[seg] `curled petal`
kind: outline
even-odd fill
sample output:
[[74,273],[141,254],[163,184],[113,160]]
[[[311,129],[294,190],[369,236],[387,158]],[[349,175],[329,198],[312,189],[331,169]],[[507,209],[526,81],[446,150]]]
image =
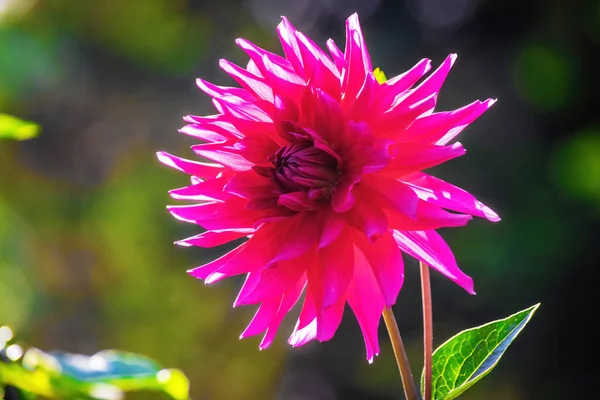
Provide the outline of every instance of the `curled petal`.
[[405,252],[435,269],[466,290],[469,294],[475,294],[472,279],[461,271],[458,267],[453,254],[449,247],[437,232],[430,230],[428,231],[394,231],[394,238],[399,247]]

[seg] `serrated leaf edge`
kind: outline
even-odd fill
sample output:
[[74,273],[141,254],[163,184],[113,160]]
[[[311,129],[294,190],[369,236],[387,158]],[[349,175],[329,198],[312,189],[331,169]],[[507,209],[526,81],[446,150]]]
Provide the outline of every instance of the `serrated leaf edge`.
[[[459,336],[485,327],[511,318],[518,314],[526,313],[527,317],[520,322],[510,333],[507,337],[520,327],[523,328],[530,320],[541,304],[540,302],[534,305],[512,314],[508,317],[496,319],[485,324],[464,330],[456,334],[437,347],[437,349],[432,353],[432,357],[441,349],[450,342]],[[441,398],[434,400],[452,400],[469,388],[474,382],[475,378],[481,379],[497,365],[503,355],[502,353],[490,367],[476,375],[483,363],[479,364],[471,376],[459,387],[452,389]],[[499,345],[498,343],[494,348],[490,354],[494,352]],[[511,343],[517,337],[516,336],[512,338]]]

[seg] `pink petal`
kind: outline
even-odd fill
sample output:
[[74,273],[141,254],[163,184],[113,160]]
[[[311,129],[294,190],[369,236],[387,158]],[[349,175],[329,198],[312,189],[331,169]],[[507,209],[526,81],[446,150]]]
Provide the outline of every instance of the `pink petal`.
[[242,105],[225,102],[223,99],[214,99],[213,103],[219,105],[223,113],[235,127],[239,131],[244,133],[244,136],[259,135],[267,135],[276,141],[278,136],[274,127],[273,122],[269,114],[256,104],[248,103]]
[[198,267],[189,270],[186,272],[198,279],[205,279],[209,276],[214,273],[225,264],[230,260],[237,256],[243,249],[248,244],[244,243],[233,250],[214,260]]
[[286,17],[282,17],[281,23],[277,26],[277,30],[282,46],[285,55],[288,61],[290,62],[294,69],[298,74],[303,76],[304,72],[304,68],[301,54],[295,34],[296,30]]
[[291,289],[293,285],[297,283],[299,279],[303,278],[303,286],[306,281],[306,277],[304,275],[306,268],[305,262],[313,260],[315,256],[307,252],[307,253],[296,259],[283,261],[272,265],[262,270],[253,271],[249,273],[234,303],[234,307],[262,302],[280,296]]
[[277,253],[282,240],[278,237],[280,225],[272,223],[264,226],[257,230],[255,234],[246,242],[244,247],[236,255],[221,266],[217,271],[206,278],[205,282],[208,284],[213,283],[225,277],[246,273],[266,267]]
[[425,98],[433,93],[439,93],[440,90],[449,72],[457,57],[457,54],[450,54],[438,68],[433,73],[411,92],[409,96],[404,100],[407,102],[414,102]]
[[431,66],[431,61],[428,59],[422,59],[414,66],[409,70],[402,74],[388,80],[382,86],[382,97],[381,101],[385,104],[391,104],[394,98],[402,94],[410,88],[430,70]]
[[234,138],[233,135],[228,132],[226,136],[218,133],[213,130],[207,128],[197,124],[189,124],[179,129],[179,132],[208,142],[221,142],[229,140]]
[[257,98],[272,102],[273,100],[273,93],[271,88],[265,83],[263,79],[234,64],[227,60],[222,59],[219,62],[220,67],[234,79],[243,87],[249,90],[257,96]]
[[306,87],[305,81],[297,75],[295,71],[286,69],[275,63],[264,55],[261,63],[264,65],[264,72],[265,78],[269,83],[275,93],[279,93],[284,94],[294,99],[299,100],[304,92]]
[[262,215],[256,212],[251,212],[246,209],[246,200],[234,197],[225,202],[212,202],[200,204],[179,206],[168,206],[167,208],[172,215],[177,219],[186,222],[196,223],[208,230],[217,230],[237,228],[249,228],[253,226]]
[[373,110],[372,103],[379,100],[374,97],[377,85],[379,85],[371,72],[368,72],[360,89],[357,93],[355,101],[347,100],[344,104],[344,115],[347,119],[351,119],[355,121],[365,121],[369,122],[374,115]]
[[249,228],[243,228],[239,229],[214,231],[207,231],[201,234],[177,241],[174,243],[185,247],[194,246],[209,248],[221,245],[240,238],[253,234],[256,230]]
[[317,324],[316,329],[316,339],[320,341],[326,341],[332,338],[340,325],[343,315],[345,304],[345,296],[341,296],[335,303],[325,309],[323,313],[317,316],[316,321]]
[[209,142],[222,142],[230,139],[241,138],[245,136],[228,120],[226,115],[220,114],[202,117],[191,115],[184,116],[184,120],[190,124],[180,129],[180,132]]
[[394,159],[392,159],[386,168],[382,172],[393,177],[400,178],[408,174],[430,168],[457,157],[464,155],[466,152],[461,143],[457,142],[449,146],[440,146],[436,145],[426,146],[415,144],[403,143],[399,148],[398,153]]
[[307,274],[309,289],[311,291],[317,312],[317,317],[321,314],[330,306],[337,302],[343,295],[347,287],[352,275],[353,255],[353,247],[352,238],[349,229],[344,229],[336,240],[331,245],[319,250],[319,263],[312,264],[307,266]]
[[204,92],[208,95],[214,98],[229,98],[229,101],[247,102],[251,102],[257,100],[251,93],[244,89],[231,87],[224,87],[213,84],[200,78],[199,77],[196,81],[197,86]]
[[444,181],[424,173],[419,172],[410,175],[403,180],[412,188],[420,199],[441,207],[468,214],[485,218],[493,222],[497,222],[501,220],[496,212],[478,200],[472,195],[464,190]]
[[307,193],[303,192],[292,192],[281,195],[280,194],[277,204],[281,206],[289,208],[291,210],[298,211],[315,210],[319,208],[319,202],[316,200],[310,199]]
[[280,261],[293,259],[299,257],[315,248],[319,240],[320,232],[320,222],[312,214],[306,213],[298,213],[287,221],[285,227],[282,227],[282,232],[286,232],[293,233],[288,237],[279,237],[282,243],[277,253],[270,262],[276,263]]
[[319,249],[323,248],[328,246],[336,240],[341,232],[345,225],[345,214],[335,212],[327,212],[324,219],[323,227],[319,244]]
[[335,43],[332,39],[328,39],[326,44],[329,51],[338,71],[342,71],[345,65],[344,55],[343,53]]
[[379,323],[385,304],[385,302],[376,279],[370,266],[364,255],[357,249],[355,249],[355,260],[353,277],[347,291],[347,300],[357,319],[364,337],[367,353],[367,359],[371,364],[375,355],[379,355],[378,328]]
[[401,252],[393,237],[392,232],[389,230],[377,240],[371,243],[360,235],[355,235],[357,246],[364,255],[371,267],[385,301],[386,306],[392,306],[396,301],[404,280],[404,265]]
[[316,316],[311,322],[300,329],[298,321],[293,332],[288,340],[288,344],[294,347],[300,347],[313,340],[317,338],[317,321]]
[[372,72],[372,68],[369,55],[367,49],[361,30],[357,14],[355,13],[349,17],[346,23],[346,32],[345,67],[342,73],[342,86],[343,90],[342,97],[342,103],[351,102],[355,99],[363,84],[367,73]]
[[249,161],[239,154],[238,150],[233,147],[231,142],[223,142],[219,143],[209,143],[196,145],[192,146],[192,150],[199,155],[219,163],[235,171],[247,171],[251,169],[254,164]]
[[239,154],[249,161],[255,164],[263,164],[269,162],[269,157],[273,155],[280,148],[270,137],[262,135],[253,135],[251,136],[247,136],[241,139],[234,144],[233,148],[236,149],[238,154]]
[[394,103],[390,109],[377,119],[372,122],[374,130],[378,132],[378,136],[383,137],[392,137],[395,139],[402,136],[406,128],[410,126],[417,118],[432,112],[436,104],[437,98],[437,93],[432,93],[428,96],[423,98],[416,102],[410,101],[399,100],[398,103]]
[[159,161],[165,165],[191,175],[207,178],[215,177],[218,174],[224,169],[223,165],[214,163],[204,163],[185,159],[175,156],[163,151],[156,152],[156,154]]
[[417,216],[417,207],[419,199],[413,190],[405,184],[395,179],[385,176],[377,174],[365,175],[361,181],[361,192],[365,193],[365,197],[375,199],[378,203],[383,205],[407,216],[415,220]]
[[[317,334],[317,324],[316,311],[310,288],[308,286],[305,294],[305,298],[301,309],[300,314],[293,332],[287,342],[294,347],[301,346],[316,338]],[[319,262],[315,258],[314,262]]]
[[312,86],[317,87],[328,93],[333,97],[339,99],[340,91],[340,81],[339,72],[332,61],[325,52],[321,49],[310,39],[300,32],[295,32],[297,41],[303,61],[304,67],[304,75],[306,80],[310,82]]
[[169,191],[170,196],[175,199],[180,200],[211,201],[225,201],[231,198],[231,195],[223,191],[225,184],[229,181],[229,177],[208,179],[200,182],[193,185]]
[[466,225],[472,218],[470,215],[451,213],[435,205],[423,201],[419,201],[417,209],[417,218],[414,219],[393,210],[385,210],[390,229],[405,230],[424,230],[437,229],[445,227],[457,227]]
[[287,313],[291,310],[298,300],[304,287],[304,283],[301,279],[289,292],[286,292],[282,299],[276,315],[270,323],[264,336],[259,346],[261,350],[268,348],[272,342],[283,319]]
[[345,123],[343,118],[342,109],[338,101],[337,101],[327,93],[317,89],[314,96],[314,118],[313,125],[315,130],[326,142],[330,144],[333,149],[339,148],[340,142],[343,138]]
[[484,102],[476,101],[462,108],[449,112],[444,112],[436,113],[417,119],[402,135],[398,137],[398,141],[407,141],[405,142],[417,141],[442,145],[446,144],[459,134],[463,129],[476,119],[494,104],[495,100],[489,99]]
[[458,267],[452,251],[438,233],[432,230],[426,231],[394,231],[394,238],[399,247],[405,252],[435,269],[466,290],[469,294],[475,294],[472,279],[461,271]]
[[239,38],[234,42],[243,50],[244,50],[254,63],[264,77],[264,71],[261,67],[262,65],[262,61],[264,57],[268,58],[271,62],[276,64],[281,67],[288,70],[294,69],[290,62],[286,59],[274,53],[267,51],[263,49],[251,42],[243,38]]
[[240,197],[249,199],[275,197],[276,195],[275,189],[269,179],[259,175],[255,172],[250,170],[248,171],[239,172],[233,176],[225,186],[224,190],[229,193],[236,195]]
[[381,237],[388,229],[388,223],[386,215],[379,206],[368,201],[365,197],[361,196],[352,209],[347,213],[347,221],[355,228],[365,234],[369,241],[374,241]]
[[255,315],[247,327],[240,336],[241,339],[260,334],[266,330],[274,319],[281,305],[283,295],[279,298],[266,301],[260,305]]
[[294,347],[302,346],[312,340],[326,341],[331,339],[334,335],[341,322],[345,304],[345,300],[342,296],[338,301],[317,315],[313,299],[310,288],[308,286],[301,313],[294,330],[288,341],[288,343]]

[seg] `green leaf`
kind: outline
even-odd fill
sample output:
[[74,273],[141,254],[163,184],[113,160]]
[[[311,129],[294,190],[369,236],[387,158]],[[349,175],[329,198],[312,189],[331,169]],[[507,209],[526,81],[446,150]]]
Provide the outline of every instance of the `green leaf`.
[[69,376],[80,382],[99,383],[104,383],[115,386],[124,391],[151,390],[159,390],[169,394],[173,399],[188,400],[189,382],[181,371],[173,369],[163,369],[152,359],[136,354],[113,350],[105,350],[90,357],[63,353],[50,353],[58,362],[64,374]]
[[[496,365],[507,348],[530,320],[540,304],[535,305],[506,318],[491,322],[481,326],[462,331],[437,348],[433,354],[433,369],[432,396],[434,400],[451,400],[457,397],[490,372]],[[424,384],[422,375],[421,386]]]
[[9,115],[0,113],[0,139],[26,140],[37,136],[40,131],[40,126],[34,123],[22,120]]
[[159,391],[170,396],[173,400],[189,400],[189,381],[181,371],[174,369],[164,369],[151,359],[137,354],[113,350],[106,350],[90,356],[57,352],[47,353],[35,348],[30,348],[18,363],[16,358],[14,362],[4,363],[0,362],[0,383],[9,384],[25,391],[51,399],[112,400],[119,400],[123,398],[123,392],[146,390]]
[[387,81],[387,78],[384,72],[378,66],[373,72],[373,74],[378,83],[381,84]]

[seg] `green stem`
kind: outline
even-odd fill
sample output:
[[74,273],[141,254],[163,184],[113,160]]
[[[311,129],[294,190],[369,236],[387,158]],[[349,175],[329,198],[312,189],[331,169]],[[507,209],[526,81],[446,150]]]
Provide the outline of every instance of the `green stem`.
[[433,342],[432,300],[431,297],[429,266],[420,261],[421,283],[422,293],[423,315],[424,349],[424,387],[423,400],[431,400],[432,396],[432,364]]
[[404,389],[405,395],[407,400],[420,400],[420,396],[416,388],[406,353],[395,317],[390,307],[386,307],[383,312],[383,316],[391,341],[394,353],[396,359]]

